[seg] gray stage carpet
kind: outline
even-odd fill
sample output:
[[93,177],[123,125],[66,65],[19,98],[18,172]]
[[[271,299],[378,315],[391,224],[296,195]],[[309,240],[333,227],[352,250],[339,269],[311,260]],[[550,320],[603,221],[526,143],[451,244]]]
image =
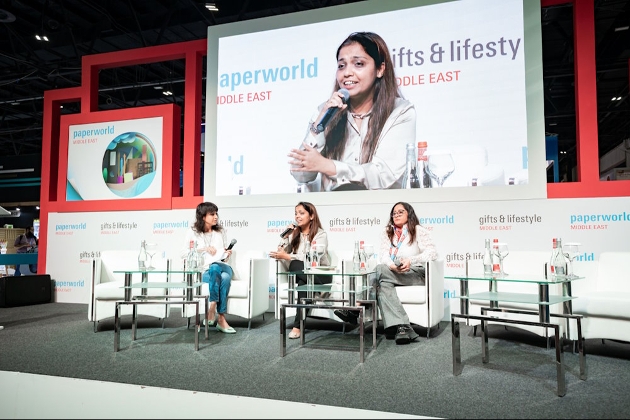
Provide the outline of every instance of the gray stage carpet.
[[[555,350],[547,350],[545,339],[512,327],[490,326],[490,363],[485,365],[481,362],[481,339],[472,335],[472,329],[463,325],[461,341],[463,368],[461,376],[453,376],[450,323],[444,321],[428,340],[424,337],[426,330],[418,328],[421,338],[410,345],[399,346],[379,335],[378,347],[360,365],[358,352],[351,351],[298,348],[299,340],[287,340],[289,348],[286,357],[280,357],[279,323],[271,314],[255,319],[249,332],[246,321],[235,317],[227,317],[238,333],[230,335],[211,330],[207,342],[201,334],[199,352],[194,351],[193,327],[189,330],[175,305],[162,330],[162,322],[145,316],[140,318],[137,342],[131,342],[130,318],[124,317],[120,352],[114,353],[113,319],[102,321],[96,334],[87,318],[87,304],[53,303],[13,308],[0,308],[0,324],[5,327],[0,333],[0,370],[116,382],[344,407],[448,418],[628,418],[630,407],[630,344],[612,341],[586,340],[588,380],[579,380],[578,355],[565,351],[567,394],[561,398],[556,396]],[[357,330],[342,333],[341,323],[308,319],[307,341],[313,344],[331,344],[358,350]],[[208,407],[208,415],[212,418],[212,407]],[[101,395],[100,400],[114,402]]]

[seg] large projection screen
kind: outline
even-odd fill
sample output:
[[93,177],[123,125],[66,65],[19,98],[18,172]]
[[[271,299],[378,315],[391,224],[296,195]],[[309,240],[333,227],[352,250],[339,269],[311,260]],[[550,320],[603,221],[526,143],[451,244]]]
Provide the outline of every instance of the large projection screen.
[[[376,0],[267,18],[209,27],[207,76],[204,197],[225,207],[284,206],[305,200],[320,204],[353,204],[404,201],[422,202],[525,199],[546,197],[546,174],[541,43],[539,2],[520,0],[469,0],[436,2],[403,0]],[[316,181],[317,188],[306,188],[291,175],[288,154],[310,135],[308,128],[319,108],[336,89],[337,49],[350,33],[363,31],[378,33],[387,44],[400,93],[414,106],[416,116],[414,144],[426,141],[428,154],[449,150],[455,169],[440,188],[434,180],[431,188],[403,189],[399,186],[392,189],[370,188],[366,191],[329,191]],[[379,143],[380,153],[404,164],[406,144],[391,137]]]

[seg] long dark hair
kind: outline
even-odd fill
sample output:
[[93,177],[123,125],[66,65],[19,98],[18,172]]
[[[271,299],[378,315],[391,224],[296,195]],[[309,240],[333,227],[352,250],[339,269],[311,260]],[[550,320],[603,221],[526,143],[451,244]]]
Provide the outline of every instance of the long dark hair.
[[[373,99],[373,106],[364,145],[361,152],[360,163],[370,162],[375,154],[379,137],[387,119],[394,109],[396,97],[402,97],[397,85],[391,57],[386,42],[378,35],[371,32],[356,32],[349,35],[341,44],[337,50],[337,59],[342,48],[355,43],[360,44],[365,51],[374,61],[377,70],[384,62],[385,66],[382,78],[376,78]],[[321,154],[329,159],[341,160],[344,152],[347,135],[347,115],[352,99],[350,99],[348,108],[342,112],[337,113],[328,126],[325,133],[326,145]],[[335,79],[333,91],[338,91],[339,87]]]
[[[313,243],[312,242],[318,231],[322,227],[317,211],[315,207],[312,203],[301,201],[294,207],[296,208],[302,206],[306,211],[312,218],[310,222],[309,231],[309,242]],[[301,237],[301,229],[299,227],[293,230],[292,237],[290,242],[292,251],[298,249],[300,243]]]
[[408,218],[407,222],[409,243],[413,243],[415,241],[416,233],[416,226],[420,225],[419,221],[415,213],[414,209],[409,203],[403,202],[396,202],[390,211],[390,216],[388,224],[386,228],[386,232],[389,238],[391,244],[395,246],[396,244],[393,243],[394,231],[394,227],[393,214],[394,210],[397,205],[402,205],[407,212]]
[[[214,214],[218,213],[218,207],[214,203],[208,202],[202,202],[197,206],[196,210],[195,221],[193,226],[193,230],[199,233],[204,233],[205,224],[204,217],[208,214],[214,215]],[[223,227],[219,224],[212,226],[212,230],[217,231],[221,231]]]

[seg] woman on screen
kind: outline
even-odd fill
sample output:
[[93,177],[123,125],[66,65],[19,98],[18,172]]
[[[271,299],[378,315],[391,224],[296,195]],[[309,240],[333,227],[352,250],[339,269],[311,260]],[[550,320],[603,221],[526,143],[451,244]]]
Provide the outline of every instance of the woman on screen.
[[405,168],[406,144],[416,144],[416,114],[414,106],[402,97],[397,85],[389,48],[379,35],[369,32],[357,32],[348,36],[337,49],[337,69],[333,92],[329,99],[320,105],[310,121],[306,137],[299,149],[292,149],[289,155],[292,174],[305,191],[322,191],[356,189],[378,189],[401,188]]
[[[296,275],[297,285],[305,285],[307,281],[306,276],[303,271],[305,266],[305,258],[308,250],[307,243],[315,247],[317,254],[321,256],[318,264],[322,266],[330,266],[330,260],[327,249],[328,245],[327,233],[322,226],[315,206],[307,202],[300,202],[295,207],[295,223],[289,226],[288,230],[277,250],[269,253],[270,257],[282,262],[285,270],[301,273]],[[296,315],[293,328],[288,337],[294,339],[301,337],[299,317]],[[319,284],[327,284],[332,282],[332,276],[314,276],[314,283]],[[298,302],[307,297],[305,292],[298,292]]]
[[202,202],[197,206],[194,225],[188,230],[186,235],[185,246],[182,250],[182,258],[186,258],[190,250],[191,240],[196,246],[196,250],[201,259],[202,271],[202,282],[207,283],[209,288],[209,304],[206,318],[209,326],[214,326],[221,332],[231,334],[237,332],[226,322],[225,315],[227,308],[227,301],[233,275],[233,270],[226,262],[232,254],[232,250],[228,248],[227,235],[225,230],[218,222],[218,207],[212,202]]

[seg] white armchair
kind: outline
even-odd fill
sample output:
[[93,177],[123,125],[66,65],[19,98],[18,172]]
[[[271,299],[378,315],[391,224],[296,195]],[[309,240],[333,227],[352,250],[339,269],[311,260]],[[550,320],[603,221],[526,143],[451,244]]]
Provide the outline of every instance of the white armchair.
[[[227,308],[227,314],[237,316],[248,320],[248,329],[250,329],[252,319],[258,316],[262,315],[264,321],[264,315],[269,307],[269,258],[262,258],[260,251],[241,251],[234,248],[228,262],[234,272],[228,297]],[[207,296],[209,292],[208,286],[205,282],[201,287],[200,294]],[[189,308],[185,308],[183,316],[188,318],[187,311]],[[202,318],[205,318],[205,314],[202,314]]]
[[410,323],[423,327],[427,329],[427,338],[429,338],[431,328],[438,326],[444,315],[444,260],[436,260],[425,263],[425,285],[421,286],[400,286],[395,289],[402,304],[409,317]]
[[[97,332],[97,322],[107,318],[114,317],[115,307],[115,302],[124,299],[124,273],[113,273],[119,271],[134,269],[138,266],[137,251],[127,250],[105,250],[100,253],[100,257],[93,259],[92,278],[90,285],[90,300],[88,308],[88,320],[94,323],[94,331]],[[137,314],[151,316],[164,320],[170,313],[168,305],[139,305]],[[166,282],[168,276],[164,273],[154,273],[147,277],[149,282]],[[159,269],[166,269],[169,264],[168,260],[161,259],[153,261]],[[123,305],[120,310],[120,315],[131,315],[132,305]],[[150,289],[150,295],[162,295],[166,293],[164,289]],[[132,289],[132,297],[140,293],[142,289]],[[132,279],[134,283],[140,281],[140,275],[136,274]]]
[[[610,251],[600,253],[598,261],[574,261],[574,273],[584,278],[572,282],[572,295],[576,297],[572,302],[573,313],[583,315],[582,326],[583,339],[610,339],[630,342],[630,283],[628,279],[630,271],[630,252],[615,252]],[[577,332],[572,329],[571,338],[577,337]]]

